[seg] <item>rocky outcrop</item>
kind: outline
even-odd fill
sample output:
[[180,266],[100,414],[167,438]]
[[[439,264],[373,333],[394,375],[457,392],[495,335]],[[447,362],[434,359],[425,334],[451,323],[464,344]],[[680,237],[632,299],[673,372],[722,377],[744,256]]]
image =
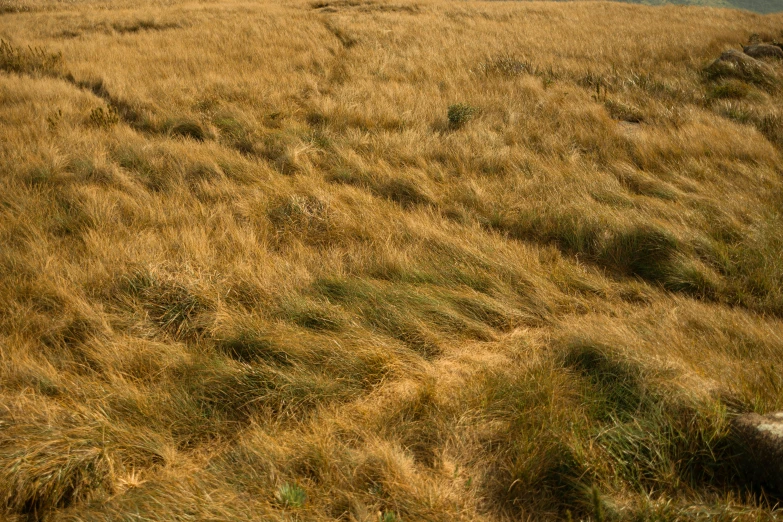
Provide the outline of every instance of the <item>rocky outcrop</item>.
[[732,49],[722,52],[721,56],[704,69],[704,71],[708,78],[714,80],[722,78],[734,78],[759,85],[769,87],[774,86],[777,82],[777,78],[775,72],[769,65],[742,52]]
[[734,419],[732,427],[742,453],[739,457],[739,462],[741,470],[751,482],[762,487],[777,498],[783,497],[783,412],[763,416],[755,414],[740,415]]
[[755,44],[744,47],[743,50],[745,54],[753,58],[760,59],[765,59],[770,58],[783,60],[783,48],[772,44]]

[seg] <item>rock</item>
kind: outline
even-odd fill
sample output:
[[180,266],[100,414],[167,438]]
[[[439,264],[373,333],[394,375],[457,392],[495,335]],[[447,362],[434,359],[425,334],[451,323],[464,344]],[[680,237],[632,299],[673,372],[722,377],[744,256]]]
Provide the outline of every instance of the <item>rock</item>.
[[734,419],[732,426],[742,452],[739,458],[740,467],[750,480],[777,497],[783,496],[783,411],[764,416],[753,414],[740,415]]
[[625,137],[632,138],[637,137],[640,133],[641,125],[637,122],[623,121],[619,121],[618,124],[620,131]]
[[709,79],[714,80],[722,78],[734,78],[764,86],[771,87],[777,82],[777,77],[773,69],[767,64],[734,49],[730,49],[722,53],[722,55],[703,70]]
[[783,60],[783,48],[772,44],[753,44],[755,45],[750,45],[743,48],[744,53],[749,56],[756,59],[773,58]]

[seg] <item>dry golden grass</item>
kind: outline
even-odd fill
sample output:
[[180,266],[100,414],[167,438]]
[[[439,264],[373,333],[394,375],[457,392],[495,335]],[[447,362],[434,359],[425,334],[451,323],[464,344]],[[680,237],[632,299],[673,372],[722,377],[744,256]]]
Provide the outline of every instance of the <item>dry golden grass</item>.
[[15,0],[0,8],[0,359],[0,516],[10,520],[486,520],[774,520],[782,514],[738,473],[728,421],[739,412],[783,409],[783,112],[783,64],[771,63],[764,78],[727,78],[702,72],[713,59],[757,34],[763,41],[783,40],[783,15],[760,16],[721,9],[635,6],[595,2],[541,3],[339,0],[316,2],[115,2]]

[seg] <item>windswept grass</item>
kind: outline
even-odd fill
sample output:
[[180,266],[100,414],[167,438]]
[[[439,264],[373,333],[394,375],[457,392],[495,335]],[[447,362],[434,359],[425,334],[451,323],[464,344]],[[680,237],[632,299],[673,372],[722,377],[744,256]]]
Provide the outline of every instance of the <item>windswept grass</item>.
[[782,41],[783,18],[727,10],[581,3],[332,0],[325,2],[175,3],[20,0],[0,9],[0,473],[0,518],[11,520],[351,520],[355,521],[668,520],[776,520],[781,492],[760,491],[745,477],[730,419],[739,413],[783,410],[783,176],[782,63],[771,61],[750,71],[709,67],[724,51],[753,41]]

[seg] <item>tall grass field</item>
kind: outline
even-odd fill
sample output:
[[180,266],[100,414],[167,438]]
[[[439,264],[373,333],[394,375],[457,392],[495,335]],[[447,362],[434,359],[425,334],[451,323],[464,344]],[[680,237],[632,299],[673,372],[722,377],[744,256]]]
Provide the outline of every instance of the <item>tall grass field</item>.
[[783,42],[783,15],[727,9],[597,2],[494,2],[430,0],[70,0],[0,0],[0,519],[11,522],[206,521],[502,522],[521,521],[771,521],[783,518],[778,496],[746,480],[731,420],[742,413],[772,413],[783,408],[783,60],[766,60],[749,69],[709,66],[725,51],[755,42]]

